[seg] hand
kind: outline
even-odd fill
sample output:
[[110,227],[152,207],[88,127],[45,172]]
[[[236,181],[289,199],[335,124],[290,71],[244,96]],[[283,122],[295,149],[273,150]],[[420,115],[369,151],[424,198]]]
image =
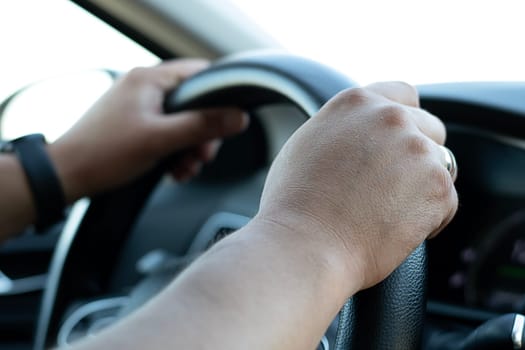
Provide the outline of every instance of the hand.
[[86,195],[92,195],[114,187],[128,183],[149,169],[161,159],[179,150],[186,150],[173,168],[173,172],[178,179],[183,180],[197,173],[202,163],[213,158],[220,143],[219,139],[242,131],[247,125],[248,119],[241,111],[232,108],[182,112],[166,116],[161,109],[165,93],[177,86],[181,81],[207,67],[207,63],[202,60],[177,60],[149,68],[136,68],[119,80],[86,114],[75,126],[49,147],[49,152],[55,164],[69,202]]
[[257,220],[287,227],[301,235],[298,240],[310,242],[320,250],[325,250],[335,257],[340,256],[351,276],[359,276],[361,289],[371,286],[386,278],[424,239],[436,234],[452,219],[457,207],[457,196],[452,179],[445,167],[444,153],[439,146],[445,142],[445,127],[439,119],[419,108],[418,95],[413,87],[400,83],[385,83],[342,92],[326,104],[317,115],[302,126],[286,143],[271,168],[264,188]]

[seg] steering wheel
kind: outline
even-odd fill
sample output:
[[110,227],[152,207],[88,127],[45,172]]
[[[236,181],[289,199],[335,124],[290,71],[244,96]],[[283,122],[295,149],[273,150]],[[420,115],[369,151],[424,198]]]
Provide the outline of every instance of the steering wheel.
[[[56,248],[51,265],[48,283],[44,294],[38,322],[34,350],[41,350],[54,345],[61,319],[68,306],[75,300],[101,295],[106,291],[120,250],[128,236],[130,229],[148,197],[163,175],[165,167],[160,165],[130,185],[78,203],[74,207]],[[237,105],[249,111],[261,106],[279,102],[288,102],[299,108],[308,117],[313,117],[322,105],[341,90],[355,86],[353,82],[341,74],[321,64],[302,58],[285,54],[259,53],[228,58],[218,62],[208,69],[196,75],[183,83],[165,98],[165,111],[170,112],[193,108],[227,105]],[[346,303],[340,313],[335,349],[418,349],[420,345],[425,306],[426,264],[425,248],[423,244],[395,271],[381,284],[357,294]]]

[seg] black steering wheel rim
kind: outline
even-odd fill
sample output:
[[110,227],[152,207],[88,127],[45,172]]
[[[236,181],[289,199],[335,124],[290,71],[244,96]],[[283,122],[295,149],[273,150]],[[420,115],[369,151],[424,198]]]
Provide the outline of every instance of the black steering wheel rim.
[[[81,217],[77,224],[72,223],[69,232],[63,234],[55,252],[38,322],[34,350],[42,350],[51,345],[57,334],[61,318],[67,307],[75,298],[100,295],[107,287],[112,272],[107,265],[117,257],[130,229],[148,197],[164,173],[164,165],[160,165],[130,185],[95,197],[78,209]],[[357,85],[343,75],[321,64],[302,58],[285,54],[267,53],[233,57],[223,60],[181,84],[179,88],[166,96],[164,108],[168,113],[185,109],[227,105],[237,105],[249,110],[264,105],[279,102],[291,102],[311,118],[324,103],[340,91]],[[386,280],[378,286],[357,294],[342,309],[335,349],[419,349],[425,306],[426,250],[422,245]],[[86,251],[99,258],[85,265]],[[90,281],[90,285],[83,285],[83,280]]]

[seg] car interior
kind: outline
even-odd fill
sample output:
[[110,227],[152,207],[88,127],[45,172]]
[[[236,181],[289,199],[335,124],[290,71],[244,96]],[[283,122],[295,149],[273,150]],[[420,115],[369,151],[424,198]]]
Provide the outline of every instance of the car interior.
[[[146,49],[154,61],[182,57],[204,57],[218,61],[208,70],[187,81],[165,98],[166,111],[234,104],[249,110],[251,121],[247,132],[225,140],[216,159],[204,168],[200,175],[187,183],[177,183],[165,174],[163,163],[131,185],[91,198],[81,199],[69,208],[66,219],[38,236],[31,227],[0,247],[0,349],[44,349],[58,345],[66,347],[79,338],[92,335],[134,311],[168,284],[187,265],[216,242],[245,225],[257,212],[262,187],[272,161],[291,134],[339,90],[359,86],[353,77],[317,61],[289,51],[231,2],[207,0],[181,1],[153,0],[134,2],[122,0],[61,0],[110,26],[130,40]],[[318,349],[521,349],[524,341],[525,313],[525,237],[521,229],[525,229],[525,83],[513,81],[476,82],[462,81],[418,85],[421,107],[443,119],[447,129],[447,147],[453,151],[460,169],[456,184],[460,202],[457,215],[438,237],[419,247],[386,281],[351,298],[320,341]],[[25,91],[33,90],[33,83],[13,89],[0,103],[0,139],[10,138],[6,125]],[[102,67],[94,72],[107,80],[93,95],[99,96],[117,78],[122,67]],[[72,74],[76,88],[82,89],[83,78]],[[80,94],[67,83],[69,92]]]

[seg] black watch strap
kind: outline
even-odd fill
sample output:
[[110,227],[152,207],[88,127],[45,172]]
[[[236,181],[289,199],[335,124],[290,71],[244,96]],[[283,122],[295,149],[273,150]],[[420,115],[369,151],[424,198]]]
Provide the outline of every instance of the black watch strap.
[[18,158],[25,173],[33,198],[37,213],[37,219],[35,226],[37,232],[42,232],[47,228],[63,219],[66,205],[64,193],[59,179],[46,150],[46,142],[43,134],[31,134],[16,139],[9,142],[4,146],[4,151],[12,151]]

